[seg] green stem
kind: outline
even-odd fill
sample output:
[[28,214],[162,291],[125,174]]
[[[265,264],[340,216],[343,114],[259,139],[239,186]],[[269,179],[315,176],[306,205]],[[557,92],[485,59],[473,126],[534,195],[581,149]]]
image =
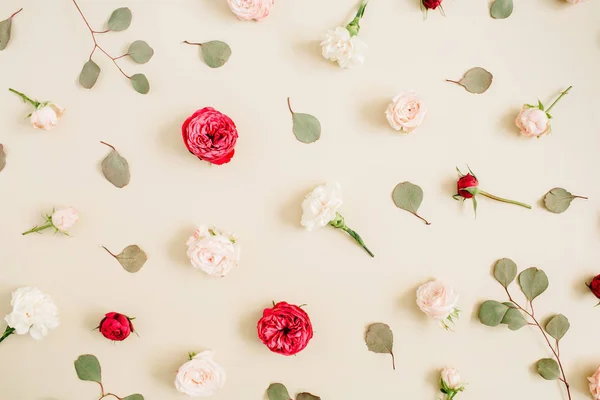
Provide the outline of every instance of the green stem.
[[37,226],[27,231],[22,233],[22,235],[28,235],[26,234],[36,233],[51,227],[54,225],[50,222],[47,223],[47,224],[37,227],[39,226]]
[[573,86],[569,86],[566,90],[562,92],[558,98],[547,108],[546,112],[549,113],[550,111],[565,95],[569,93]]
[[0,342],[1,342],[9,336],[15,332],[15,329],[7,326],[7,327],[4,333],[0,338]]
[[351,36],[355,36],[358,35],[360,28],[360,23],[359,25],[360,20],[364,15],[365,10],[368,3],[368,0],[362,2],[357,12],[355,17],[346,27],[346,29],[350,32]]
[[531,206],[524,203],[499,197],[486,192],[481,190],[479,190],[479,194],[498,201],[516,205],[529,209],[533,208]]
[[33,100],[24,94],[11,88],[8,90],[20,96],[25,102],[29,102],[30,103],[35,107],[37,108],[41,103]]
[[351,237],[355,239],[358,244],[372,257],[374,257],[374,255],[370,250],[365,244],[360,235],[345,225],[340,228],[341,229],[348,233]]

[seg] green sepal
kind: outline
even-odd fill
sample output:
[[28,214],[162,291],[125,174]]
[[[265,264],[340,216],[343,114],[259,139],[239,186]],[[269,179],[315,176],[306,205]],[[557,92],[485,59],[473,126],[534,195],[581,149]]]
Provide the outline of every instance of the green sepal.
[[538,104],[537,108],[543,111],[545,110],[545,108],[541,101],[538,98]]

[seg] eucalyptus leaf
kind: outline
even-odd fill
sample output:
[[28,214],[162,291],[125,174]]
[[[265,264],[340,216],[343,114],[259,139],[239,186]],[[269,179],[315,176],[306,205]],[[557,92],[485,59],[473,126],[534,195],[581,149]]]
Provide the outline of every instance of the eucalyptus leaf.
[[502,286],[506,288],[513,282],[516,277],[517,273],[517,265],[512,260],[507,258],[502,259],[498,260],[494,268],[494,275],[497,280]]
[[423,200],[423,191],[419,186],[409,182],[402,182],[395,187],[392,193],[392,198],[396,206],[412,214],[425,222],[427,226],[432,224],[416,213]]
[[304,393],[299,393],[296,398],[296,400],[320,400],[322,399],[318,396],[316,396],[306,392],[302,392]]
[[491,7],[490,11],[493,18],[498,19],[506,19],[512,14],[514,6],[513,5],[513,0],[495,0]]
[[79,80],[81,86],[87,89],[91,89],[95,84],[98,78],[101,71],[100,67],[92,60],[90,58],[84,65],[80,73]]
[[547,209],[551,212],[559,214],[562,213],[568,209],[571,203],[575,198],[586,199],[586,197],[578,196],[573,195],[565,189],[556,187],[552,189],[545,195],[544,199],[544,203]]
[[5,168],[6,164],[6,154],[4,150],[4,147],[1,143],[0,145],[0,172]]
[[547,276],[544,271],[541,270],[534,267],[528,269],[521,272],[519,276],[519,282],[522,290],[525,296],[530,302],[543,293],[547,289],[549,284]]
[[549,358],[540,359],[537,363],[537,371],[544,379],[549,380],[555,380],[559,378],[560,374],[559,366],[557,362],[553,359]]
[[111,31],[121,31],[126,30],[130,26],[132,17],[132,13],[130,9],[126,7],[121,7],[123,8],[116,9],[111,15],[108,22],[108,29]]
[[143,266],[147,260],[147,256],[145,252],[137,245],[130,245],[125,248],[120,254],[115,255],[109,250],[103,246],[103,248],[117,260],[127,272],[134,273],[138,272]]
[[516,308],[514,304],[510,302],[502,303],[508,307],[509,307],[501,322],[502,324],[506,324],[510,330],[515,331],[520,329],[528,324],[527,320],[525,318],[520,310]]
[[128,396],[127,396],[121,399],[122,400],[144,400],[144,397],[140,394],[133,394]]
[[223,66],[229,59],[232,53],[230,46],[226,42],[215,40],[217,41],[211,41],[201,44],[201,53],[207,65],[212,68],[218,68]]
[[307,144],[313,143],[319,139],[321,135],[321,124],[317,118],[309,114],[297,113],[292,110],[290,100],[288,97],[288,107],[292,115],[293,121],[293,132],[296,138],[301,142]]
[[130,77],[130,79],[131,83],[133,87],[137,92],[142,94],[146,94],[149,92],[150,88],[149,82],[144,74],[136,74]]
[[478,315],[480,321],[483,325],[494,327],[499,325],[503,320],[506,314],[509,309],[509,307],[504,304],[497,301],[491,300],[483,302],[480,308]]
[[546,332],[556,340],[559,341],[561,340],[570,328],[570,324],[567,318],[563,314],[558,314],[549,320],[545,327]]
[[82,355],[74,362],[74,366],[77,374],[80,380],[97,382],[101,384],[101,369],[100,364],[97,358],[93,355]]
[[102,171],[106,179],[115,186],[119,188],[122,188],[129,184],[130,180],[130,172],[127,160],[119,154],[113,146],[104,142],[100,142],[112,148],[110,152],[102,161],[101,164]]
[[483,68],[479,67],[474,67],[466,72],[462,79],[460,81],[446,80],[449,82],[455,83],[462,86],[471,93],[477,94],[481,94],[488,90],[492,83],[493,75],[489,72]]
[[137,40],[132,43],[129,47],[127,54],[137,63],[142,64],[147,63],[151,59],[154,54],[153,48],[149,46],[147,42],[141,40]]
[[291,400],[291,398],[286,387],[283,384],[279,383],[273,383],[268,387],[267,392],[267,396],[269,400]]
[[1,21],[0,22],[0,51],[4,50],[7,46],[9,42],[11,37],[12,19],[13,18],[8,18],[8,19]]
[[395,358],[393,352],[393,334],[389,326],[383,323],[373,323],[368,328],[365,337],[365,341],[368,348],[371,352],[382,354],[390,354],[392,357],[393,368],[395,371]]

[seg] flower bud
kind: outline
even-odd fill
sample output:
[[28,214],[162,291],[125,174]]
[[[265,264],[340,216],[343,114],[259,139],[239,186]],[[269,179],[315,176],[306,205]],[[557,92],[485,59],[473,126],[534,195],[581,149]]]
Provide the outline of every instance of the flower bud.
[[441,6],[442,0],[422,0],[422,5],[427,9],[432,9],[434,10]]
[[125,315],[114,312],[111,312],[106,314],[99,324],[98,328],[101,334],[107,339],[115,341],[124,341],[134,330],[132,319]]
[[600,299],[600,275],[596,275],[592,280],[588,286],[591,292],[599,299]]
[[457,370],[450,368],[444,368],[441,373],[441,380],[446,389],[449,389],[453,391],[459,391],[463,388],[463,384],[460,376]]
[[59,231],[65,233],[69,229],[79,220],[79,216],[77,211],[74,208],[70,207],[68,208],[60,209],[53,212],[51,219],[52,225]]
[[463,197],[468,199],[473,197],[473,194],[468,191],[463,189],[470,188],[476,188],[479,183],[475,176],[469,173],[467,175],[460,177],[457,183],[458,194]]
[[48,103],[47,105],[42,105],[34,111],[31,114],[30,120],[33,127],[39,129],[48,130],[56,126],[60,118],[64,111],[64,109],[59,106],[52,103]]

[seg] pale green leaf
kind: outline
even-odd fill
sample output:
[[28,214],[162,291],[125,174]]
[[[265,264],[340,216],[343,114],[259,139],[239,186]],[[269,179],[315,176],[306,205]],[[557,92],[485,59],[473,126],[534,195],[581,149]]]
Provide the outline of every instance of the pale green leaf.
[[489,72],[483,68],[479,67],[474,67],[466,72],[462,79],[458,82],[450,80],[447,81],[451,82],[456,83],[463,86],[469,93],[481,94],[488,90],[491,85],[493,79],[493,75]]
[[520,310],[516,308],[514,304],[510,302],[502,303],[508,307],[509,307],[501,322],[502,324],[506,324],[510,330],[516,331],[527,325],[528,323]]
[[218,68],[224,65],[229,59],[232,53],[230,46],[226,42],[218,41],[211,41],[201,44],[201,53],[207,65],[212,68]]
[[108,22],[108,29],[111,31],[121,31],[126,30],[130,26],[132,17],[132,13],[130,9],[126,7],[121,7],[123,8],[116,9],[111,15]]
[[502,259],[498,260],[494,268],[494,276],[503,287],[507,288],[510,284],[516,278],[517,272],[517,265],[512,260],[507,258]]
[[283,384],[279,383],[273,383],[268,387],[267,391],[267,395],[269,400],[291,400],[291,398],[286,387]]
[[151,59],[154,54],[154,50],[149,46],[147,42],[141,40],[137,40],[132,43],[128,49],[127,54],[137,63],[142,64],[147,63]]
[[0,51],[4,50],[7,46],[9,42],[11,37],[12,19],[13,18],[8,18],[8,19],[1,21],[0,22]]
[[117,260],[127,272],[134,273],[138,272],[143,266],[147,260],[147,256],[145,252],[137,245],[130,245],[125,248],[120,254],[114,254],[104,246],[103,248]]
[[480,308],[478,315],[480,321],[483,325],[494,327],[499,325],[503,320],[505,315],[509,309],[505,304],[492,300],[488,300],[483,303]]
[[4,150],[4,148],[2,144],[0,144],[0,171],[1,171],[5,168],[6,164],[6,154]]
[[143,74],[136,74],[132,76],[131,75],[130,80],[132,85],[135,90],[139,93],[143,94],[147,94],[148,93],[150,89],[150,85],[145,75]]
[[133,394],[128,396],[127,396],[121,399],[122,400],[144,400],[144,397],[140,394]]
[[389,326],[383,323],[373,323],[368,328],[365,337],[366,344],[369,350],[375,353],[386,354],[392,355],[393,369],[395,369],[395,363],[393,351],[393,334]]
[[549,211],[557,214],[562,213],[568,209],[571,203],[575,198],[579,198],[586,199],[585,197],[577,196],[573,195],[565,189],[561,188],[553,188],[545,195],[544,199],[544,203],[546,207]]
[[419,186],[409,182],[402,182],[395,187],[392,193],[392,199],[397,207],[409,212],[424,221],[427,225],[431,224],[426,220],[417,214],[417,212],[423,200],[423,190]]
[[309,114],[299,113],[293,113],[293,132],[297,139],[301,142],[307,144],[313,143],[319,139],[321,135],[321,126],[319,120],[315,117]]
[[101,369],[100,364],[97,358],[93,355],[81,355],[74,363],[75,368],[79,379],[86,381],[101,382]]
[[544,271],[533,267],[526,270],[522,271],[519,277],[519,282],[522,290],[525,296],[529,301],[533,301],[537,297],[543,293],[548,287],[549,284],[547,276]]
[[503,19],[507,18],[512,14],[513,10],[513,0],[495,0],[491,7],[490,11],[493,18],[498,19]]
[[98,78],[101,71],[100,67],[91,59],[85,63],[81,71],[79,78],[79,82],[81,86],[87,89],[91,89],[95,84]]
[[559,341],[561,340],[570,328],[570,324],[568,319],[562,314],[558,314],[551,318],[547,324],[545,328],[546,332],[556,340]]
[[559,378],[560,374],[559,366],[557,362],[553,359],[549,358],[545,358],[537,361],[537,371],[544,379],[549,380],[555,380]]
[[296,400],[320,400],[322,399],[318,396],[316,396],[306,392],[302,392],[304,393],[299,393],[296,398]]
[[130,180],[130,172],[127,160],[118,153],[114,147],[104,142],[100,142],[112,148],[110,152],[102,161],[101,164],[102,171],[106,179],[115,186],[119,188],[122,188],[129,184]]

